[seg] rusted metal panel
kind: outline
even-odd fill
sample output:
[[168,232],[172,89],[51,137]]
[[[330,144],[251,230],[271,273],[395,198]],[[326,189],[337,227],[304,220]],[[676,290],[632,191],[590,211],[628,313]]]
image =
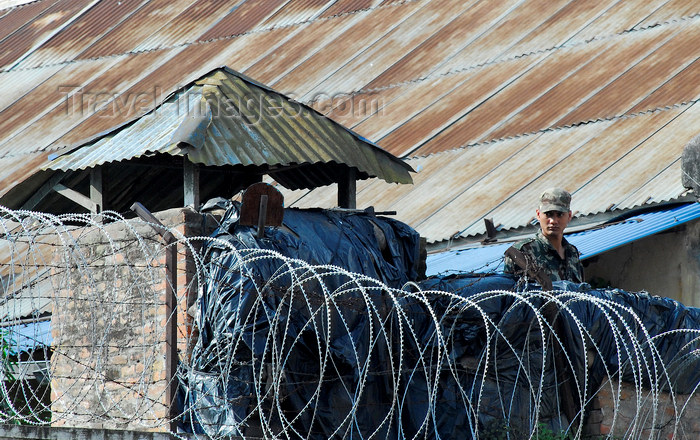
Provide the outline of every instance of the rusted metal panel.
[[321,97],[334,96],[340,93],[350,93],[347,89],[333,89],[327,85],[325,81],[356,56],[375,44],[391,32],[422,6],[420,2],[410,2],[395,6],[391,5],[374,10],[370,15],[361,14],[362,20],[339,35],[333,43],[327,45],[308,58],[302,61],[291,71],[277,82],[269,84],[279,90],[287,93],[292,92],[304,102],[310,102]]
[[[499,228],[508,229],[524,226],[533,219],[539,193],[546,187],[554,185],[564,186],[575,194],[572,207],[579,216],[601,211],[610,206],[625,209],[645,203],[655,203],[673,199],[681,193],[678,160],[683,147],[694,131],[690,122],[698,117],[696,106],[684,110],[670,110],[611,121],[606,121],[508,140],[412,159],[407,162],[417,169],[413,186],[394,186],[372,182],[358,189],[358,206],[374,205],[380,210],[398,210],[398,217],[412,225],[431,242],[446,240],[453,236],[471,236],[484,233],[483,217],[491,217]],[[318,189],[295,204],[301,206],[315,206],[314,201],[328,202],[333,199],[321,195]],[[659,136],[653,136],[660,126],[664,127]]]
[[[524,192],[531,191],[535,193],[541,192],[543,188],[538,188],[532,184],[539,176],[558,163],[594,136],[601,127],[583,126],[575,129],[561,130],[528,136],[531,141],[519,150],[513,152],[507,151],[503,161],[496,167],[492,167],[489,172],[479,179],[478,184],[472,185],[451,201],[447,207],[439,210],[435,215],[417,225],[421,231],[425,230],[429,241],[434,239],[440,235],[440,224],[446,222],[451,225],[460,225],[459,232],[477,227],[481,233],[485,232],[483,217],[493,217],[495,225],[502,224],[508,227],[513,224],[509,218],[500,218],[495,215],[495,209],[510,202],[512,198]],[[533,211],[520,209],[508,211],[509,215],[518,217]],[[546,186],[556,186],[555,181]]]
[[[81,60],[134,52],[137,47],[147,45],[148,39],[196,0],[152,0],[144,3],[141,7],[106,33],[104,37],[80,54]],[[151,44],[150,49],[156,49]]]
[[[491,64],[476,70],[458,74],[464,76],[464,81],[449,91],[438,90],[440,94],[439,99],[423,105],[424,110],[387,135],[377,139],[378,143],[398,155],[423,155],[465,146],[474,142],[474,132],[481,133],[486,128],[477,121],[472,122],[470,118],[481,113],[480,109],[496,92],[505,88],[514,83],[535,64],[540,60],[540,55],[513,60],[506,63]],[[486,124],[499,124],[498,113],[489,115]],[[384,111],[389,112],[394,110],[388,107]]]
[[[580,191],[587,203],[583,205],[583,212],[595,213],[603,210],[609,206],[603,206],[594,198],[603,196],[617,208],[622,209],[632,207],[637,200],[652,198],[647,203],[663,201],[669,197],[669,193],[676,192],[675,198],[682,192],[681,175],[677,173],[677,181],[672,187],[665,187],[665,179],[654,182],[656,176],[678,161],[688,140],[697,134],[697,126],[693,126],[700,116],[700,106],[695,104],[691,106],[684,106],[659,112],[677,116],[665,124],[650,125],[657,116],[655,112],[643,117],[650,124],[648,130],[652,135],[634,148],[630,148],[628,153],[619,160],[606,167],[605,171]],[[641,186],[650,189],[647,194],[641,194],[631,197]],[[677,167],[672,168],[681,171]]]
[[28,24],[36,17],[41,15],[44,11],[53,5],[53,2],[38,1],[3,11],[3,15],[0,18],[0,45],[2,45],[4,51],[5,49],[4,44],[7,37]]
[[357,25],[366,18],[366,13],[358,13],[334,18],[330,20],[323,20],[319,23],[297,25],[284,39],[280,39],[276,45],[268,49],[270,56],[263,57],[253,65],[246,69],[246,74],[265,84],[274,85],[302,62],[316,53],[336,43],[340,35],[347,30]]
[[635,113],[685,102],[700,96],[700,57],[691,64],[683,69],[645,98],[629,111],[629,113]]
[[109,64],[112,68],[105,68],[103,73],[94,77],[82,78],[74,78],[65,84],[75,91],[70,100],[66,100],[65,89],[57,88],[43,99],[53,107],[44,108],[41,117],[15,135],[10,143],[5,139],[0,149],[2,153],[16,151],[51,150],[84,139],[114,126],[128,119],[133,112],[141,111],[144,105],[148,105],[150,99],[156,99],[161,91],[156,84],[138,91],[121,94],[141,78],[163,63],[172,54],[167,51],[144,53],[138,57],[127,56],[95,60],[94,63]]
[[[541,5],[536,2],[528,2],[517,10],[524,9],[523,20],[532,20],[530,26],[525,26],[512,20],[509,15],[506,27],[527,30],[527,34],[522,36],[516,43],[504,50],[500,57],[506,59],[511,57],[561,46],[571,44],[575,41],[576,35],[605,13],[611,7],[619,0],[598,0],[594,2],[569,1],[565,4],[552,2],[547,2],[547,9],[540,10]],[[503,34],[503,29],[495,29],[495,35]],[[508,39],[512,41],[516,39]]]
[[670,0],[658,8],[651,8],[647,5],[643,8],[650,12],[649,16],[639,22],[635,28],[640,29],[682,19],[691,18],[695,17],[700,11],[700,5],[697,1],[691,0]]
[[239,2],[209,30],[201,36],[201,40],[205,41],[241,35],[254,30],[261,30],[261,24],[285,4],[287,0],[247,0]]
[[295,0],[288,1],[266,20],[262,23],[262,27],[267,28],[283,27],[307,22],[315,19],[333,4],[335,0]]
[[76,20],[68,25],[65,29],[44,43],[19,64],[17,68],[28,69],[44,65],[64,62],[79,58],[81,53],[97,41],[103,38],[113,28],[141,6],[144,0],[123,0],[117,2],[113,1],[99,2]]
[[94,0],[70,0],[72,1],[58,2],[44,10],[2,41],[2,52],[0,56],[0,69],[7,69],[20,60],[34,47],[38,46],[53,35],[68,23],[76,18],[84,9],[92,4]]
[[327,115],[342,124],[351,127],[366,137],[379,140],[384,148],[402,157],[406,152],[406,146],[419,143],[419,137],[426,127],[421,126],[416,120],[415,131],[406,131],[406,136],[393,142],[383,138],[396,130],[400,131],[404,124],[424,116],[444,117],[445,123],[449,123],[449,116],[441,116],[437,114],[442,110],[437,102],[473,78],[473,73],[464,73],[442,76],[420,83],[407,84],[402,87],[392,87],[350,96],[345,99],[335,99],[327,104]]
[[650,11],[654,11],[661,7],[668,5],[668,0],[626,0],[614,3],[608,8],[603,10],[596,19],[591,22],[572,37],[569,44],[581,44],[596,39],[601,39],[632,30],[639,27],[639,24],[649,17]]
[[[33,131],[33,136],[28,136],[26,130],[32,131],[41,128],[49,128],[50,124],[49,119],[42,119],[53,112],[58,120],[64,123],[76,123],[88,116],[92,106],[90,91],[81,89],[83,84],[87,84],[119,63],[119,59],[113,58],[100,63],[72,63],[60,69],[56,66],[17,73],[25,75],[32,75],[32,78],[22,78],[35,87],[25,92],[23,97],[4,110],[0,119],[0,132],[4,134],[0,141],[0,155],[11,154],[36,150],[47,143],[47,138],[37,137],[37,132]],[[14,76],[12,72],[8,72],[3,75]],[[23,80],[18,83],[24,84]]]
[[[472,35],[468,45],[440,66],[435,73],[442,74],[478,66],[498,60],[508,60],[508,49],[516,43],[524,38],[537,26],[559,11],[568,2],[559,0],[545,3],[528,1],[504,2],[503,7],[496,10],[489,14],[490,25],[477,34]],[[540,47],[539,50],[546,50],[551,48],[551,43],[546,47]],[[521,52],[518,56],[525,55]]]
[[[673,33],[662,31],[647,33],[636,38],[624,38],[613,43],[605,40],[557,52],[530,71],[527,76],[543,83],[549,82],[550,87],[542,93],[538,93],[541,89],[534,88],[525,81],[519,80],[512,89],[499,94],[487,106],[499,105],[500,101],[518,100],[518,96],[526,96],[525,104],[512,114],[506,115],[499,115],[498,120],[503,121],[500,126],[485,132],[475,140],[480,141],[492,138],[496,139],[514,133],[527,133],[551,127],[564,126],[588,119],[579,119],[562,121],[560,116],[577,111],[582,106],[599,90],[621,79],[626,72],[662,45]],[[569,63],[570,59],[575,62],[568,73],[559,69]],[[602,114],[598,110],[597,117],[615,116],[615,113]],[[585,47],[590,50],[580,50]]]
[[322,13],[319,17],[324,18],[355,13],[380,7],[393,2],[393,0],[340,0],[335,2]]
[[[8,108],[19,102],[31,91],[62,68],[62,66],[52,66],[41,69],[34,69],[26,71],[12,71],[0,72],[0,84],[12,84],[12,87],[3,88],[0,94],[0,113],[5,111]],[[3,114],[3,118],[7,118],[6,114]]]
[[395,63],[371,81],[366,87],[370,89],[379,88],[412,80],[431,74],[443,64],[460,52],[485,31],[509,9],[508,2],[496,2],[470,1],[464,3],[463,7],[455,13],[451,21],[431,35],[413,50],[406,52],[402,59]]
[[218,21],[219,17],[225,16],[233,5],[228,2],[205,0],[198,0],[180,10],[179,14],[166,23],[152,35],[135,47],[134,51],[151,50],[162,47],[170,47],[200,41],[206,41],[201,39],[201,35],[207,31]]
[[[559,120],[556,125],[567,125],[582,121],[592,120],[598,118],[624,114],[658,88],[671,79],[691,63],[697,59],[698,54],[695,48],[700,47],[700,21],[686,25],[673,27],[677,32],[674,37],[634,65],[622,75],[611,82],[575,110]],[[694,90],[698,84],[684,84]],[[648,102],[650,107],[656,107],[657,103]]]
[[[312,95],[322,93],[331,94],[338,91],[353,92],[362,89],[368,81],[384,71],[389,66],[400,60],[403,54],[414,49],[434,33],[450,22],[453,15],[468,7],[450,0],[433,0],[428,3],[421,3],[422,7],[418,9],[380,39],[366,47],[334,72],[319,85],[306,94],[302,96],[302,100],[306,100]],[[367,26],[375,26],[371,17],[367,21]],[[444,10],[451,10],[448,15]]]

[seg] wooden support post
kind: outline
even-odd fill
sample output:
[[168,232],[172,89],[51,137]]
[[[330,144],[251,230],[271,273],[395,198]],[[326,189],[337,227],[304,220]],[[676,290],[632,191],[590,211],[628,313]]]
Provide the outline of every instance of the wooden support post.
[[96,167],[91,169],[90,174],[90,198],[95,206],[93,213],[97,214],[101,213],[104,209],[103,186],[103,173],[102,168]]
[[341,179],[338,182],[338,206],[341,208],[352,209],[356,209],[356,170],[353,168],[348,168]]
[[194,164],[186,157],[184,157],[183,171],[184,189],[184,206],[192,206],[196,211],[199,207],[200,203],[200,169],[198,164]]
[[177,340],[177,327],[178,323],[177,302],[177,245],[169,242],[166,254],[166,298],[165,310],[166,320],[166,363],[165,363],[167,386],[166,391],[166,399],[168,403],[168,411],[169,427],[171,432],[177,433],[177,418],[179,414],[177,406],[177,394],[178,382],[176,378],[178,365]]

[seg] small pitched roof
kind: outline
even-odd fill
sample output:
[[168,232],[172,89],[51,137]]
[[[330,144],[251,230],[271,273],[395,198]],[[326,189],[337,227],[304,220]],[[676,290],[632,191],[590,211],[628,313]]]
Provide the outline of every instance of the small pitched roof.
[[72,171],[90,168],[111,162],[117,162],[163,154],[174,156],[186,156],[191,162],[206,166],[257,167],[269,174],[282,185],[290,189],[312,188],[333,183],[337,180],[331,171],[339,166],[355,168],[359,179],[378,177],[390,183],[411,183],[410,166],[358,135],[312,109],[254,81],[225,66],[211,71],[176,92],[151,111],[109,132],[83,143],[52,159],[43,169],[49,170]]

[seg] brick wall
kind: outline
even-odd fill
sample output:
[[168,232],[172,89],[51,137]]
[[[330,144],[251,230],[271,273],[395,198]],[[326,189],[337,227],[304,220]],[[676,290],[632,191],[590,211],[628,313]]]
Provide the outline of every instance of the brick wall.
[[[608,380],[603,385],[590,405],[583,438],[611,438],[695,439],[700,438],[700,396],[696,395],[672,394],[668,392],[653,393],[644,387],[639,394],[633,384]],[[654,405],[655,399],[659,402]]]
[[[167,416],[168,412],[166,366],[166,278],[164,241],[153,228],[138,221],[130,221],[131,229],[120,223],[108,224],[104,228],[76,229],[73,234],[77,246],[70,256],[57,263],[54,275],[61,277],[61,270],[66,272],[52,315],[52,333],[56,349],[52,357],[52,425],[89,428],[168,430]],[[196,299],[196,287],[193,283],[195,268],[188,250],[178,244],[177,294],[178,298],[178,348],[181,356],[186,353],[191,321],[185,311]],[[188,236],[200,235],[205,224],[201,215],[188,210],[175,209],[156,214],[161,222]]]

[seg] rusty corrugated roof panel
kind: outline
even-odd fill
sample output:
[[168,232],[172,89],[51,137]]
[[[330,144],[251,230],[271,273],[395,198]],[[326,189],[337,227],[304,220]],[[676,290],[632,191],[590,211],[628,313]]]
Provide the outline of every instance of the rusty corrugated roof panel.
[[334,3],[324,11],[321,15],[322,18],[359,12],[370,9],[383,6],[394,2],[396,0],[342,0]]
[[[114,126],[116,121],[123,121],[131,116],[131,112],[138,111],[143,104],[136,98],[145,99],[159,93],[155,84],[148,89],[139,90],[139,94],[125,94],[116,102],[114,90],[126,90],[146,72],[157,67],[172,54],[160,51],[143,54],[137,58],[128,56],[109,58],[94,61],[84,72],[89,73],[83,77],[72,77],[69,72],[77,72],[71,67],[61,71],[68,75],[55,75],[55,80],[47,84],[47,93],[42,94],[34,89],[21,103],[30,107],[29,96],[42,104],[39,112],[29,112],[38,119],[18,119],[11,138],[3,138],[0,144],[0,155],[13,154],[22,151],[49,150],[62,145],[53,144],[65,140],[69,145],[73,135],[77,138],[72,142],[83,139]],[[101,107],[105,107],[106,111],[95,111]],[[58,81],[62,77],[65,83]],[[70,91],[70,95],[66,93],[66,89]],[[93,75],[96,70],[99,74]]]
[[333,2],[325,0],[296,0],[292,1],[288,1],[273,14],[262,23],[262,27],[271,28],[289,26],[310,21],[316,19],[328,9]]
[[230,12],[222,17],[210,30],[203,34],[201,38],[203,41],[241,35],[259,27],[263,23],[286,3],[286,0],[248,0],[240,2],[233,7]]
[[25,71],[10,71],[0,72],[0,84],[13,84],[13,87],[9,87],[3,90],[0,94],[0,113],[14,105],[19,104],[24,98],[31,91],[62,68],[62,66],[51,66],[53,67],[42,69],[36,69]]
[[10,69],[37,48],[60,32],[73,21],[77,19],[95,4],[98,0],[72,0],[63,2],[57,2],[34,17],[2,41],[3,52],[0,56],[0,69]]
[[19,66],[23,69],[28,69],[48,64],[56,64],[79,58],[81,53],[104,37],[107,33],[140,7],[145,0],[122,0],[120,1],[105,1],[97,3],[74,21],[66,25],[63,31],[55,35],[26,57]]
[[[142,2],[141,6],[114,27],[108,30],[103,37],[78,56],[85,59],[104,57],[135,52],[137,47],[143,47],[148,44],[149,38],[166,25],[184,9],[188,7],[195,0],[153,0]],[[176,46],[175,41],[165,49]],[[103,17],[103,21],[109,17]],[[151,44],[150,48],[155,49]]]
[[[48,163],[47,169],[67,171],[91,168],[109,162],[117,162],[159,153],[186,156],[193,162],[209,166],[287,166],[305,164],[344,164],[357,169],[362,177],[379,177],[389,182],[410,183],[409,166],[306,107],[250,81],[227,69],[218,69],[197,80],[192,86],[181,91],[149,113],[127,125],[64,154]],[[307,188],[315,186],[310,182],[297,179],[283,182],[286,186],[297,189],[294,185],[300,184]]]
[[[597,122],[509,139],[407,160],[417,170],[413,186],[396,187],[376,182],[369,182],[358,189],[358,203],[364,206],[371,204],[380,210],[396,210],[399,217],[413,225],[431,242],[485,234],[484,218],[492,218],[499,228],[510,229],[527,225],[534,217],[535,203],[542,189],[551,185],[564,186],[573,193],[572,208],[578,216],[594,214],[609,209],[623,210],[650,203],[659,203],[672,200],[684,192],[680,177],[680,155],[687,139],[697,133],[691,122],[700,117],[700,103],[618,119]],[[306,207],[314,206],[316,201],[333,202],[319,189],[293,204]]]
[[179,10],[179,14],[166,23],[152,35],[135,47],[135,51],[151,50],[162,47],[171,47],[201,41],[201,35],[209,30],[218,21],[218,17],[224,16],[230,10],[233,5],[228,2],[213,2],[209,0],[198,0],[190,4]]
[[[27,158],[73,143],[132,120],[136,115],[119,104],[159,87],[164,96],[219,65],[227,65],[304,102],[395,154],[425,156],[408,160],[423,165],[413,188],[368,182],[358,183],[358,202],[399,211],[399,216],[436,241],[482,233],[484,214],[507,228],[524,226],[531,216],[530,202],[544,182],[568,176],[583,214],[670,200],[684,193],[673,177],[679,173],[678,156],[700,120],[695,107],[700,94],[699,62],[700,4],[683,0],[639,0],[587,2],[571,0],[502,2],[431,0],[409,1],[373,0],[239,0],[227,6],[214,0],[126,1],[121,9],[113,2],[66,1],[38,2],[16,8],[0,16],[0,58],[5,59],[0,104],[0,160],[23,155]],[[101,111],[61,115],[62,94],[54,89],[62,83],[79,87],[89,94],[105,93]],[[293,196],[303,202],[335,203],[335,193],[321,194],[317,190],[310,196]],[[533,175],[533,165],[527,164],[547,152],[547,167]],[[157,98],[137,110],[152,111]],[[0,195],[6,193],[9,182],[1,180]],[[654,158],[654,165],[638,160],[644,155]],[[11,162],[21,170],[22,161]]]
[[[399,5],[388,5],[371,11],[358,14],[362,20],[340,34],[331,44],[327,44],[307,58],[298,60],[289,73],[278,81],[269,85],[283,91],[292,91],[306,102],[316,99],[320,96],[328,95],[332,96],[341,93],[349,93],[347,89],[334,89],[328,86],[326,81],[351,60],[384,38],[422,6],[421,2],[410,2]],[[319,90],[312,93],[311,89],[318,86]],[[307,100],[300,95],[309,94]],[[255,76],[255,72],[250,72],[251,76]]]

